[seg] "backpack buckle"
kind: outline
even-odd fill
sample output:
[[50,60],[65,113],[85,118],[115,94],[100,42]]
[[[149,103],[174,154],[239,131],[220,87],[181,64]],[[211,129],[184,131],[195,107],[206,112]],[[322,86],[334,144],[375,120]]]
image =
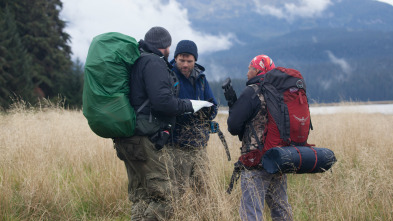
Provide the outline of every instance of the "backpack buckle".
[[304,84],[302,80],[300,79],[296,82],[296,86],[301,89],[304,88]]

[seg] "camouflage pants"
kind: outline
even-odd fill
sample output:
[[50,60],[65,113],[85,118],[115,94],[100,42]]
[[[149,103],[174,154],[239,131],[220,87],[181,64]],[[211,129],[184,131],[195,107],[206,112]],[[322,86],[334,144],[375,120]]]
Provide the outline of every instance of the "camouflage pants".
[[176,176],[177,184],[180,189],[180,193],[184,193],[186,190],[191,188],[196,191],[200,193],[205,191],[206,183],[205,184],[208,165],[207,164],[208,159],[206,147],[192,148],[169,147],[173,149],[173,154],[174,158],[173,160],[175,171]]
[[263,169],[261,170],[243,170],[241,176],[241,184],[242,194],[239,212],[242,220],[254,220],[259,221],[263,220],[264,201],[266,201],[270,209],[272,221],[276,221],[280,220],[284,221],[293,220],[292,213],[292,209],[288,201],[287,190],[287,179],[286,175],[274,174],[270,174]]
[[128,190],[130,202],[132,200],[131,220],[165,220],[170,218],[173,213],[172,201],[178,197],[178,189],[174,187],[175,181],[174,170],[170,155],[166,147],[158,151],[146,136],[134,136],[130,138],[115,139],[115,146],[119,158],[123,160],[125,164],[129,181]]

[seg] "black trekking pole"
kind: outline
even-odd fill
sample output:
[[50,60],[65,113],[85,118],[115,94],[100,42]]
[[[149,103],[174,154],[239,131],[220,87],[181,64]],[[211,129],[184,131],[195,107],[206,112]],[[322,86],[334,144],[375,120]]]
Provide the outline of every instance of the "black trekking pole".
[[220,129],[219,126],[218,122],[212,121],[211,122],[211,133],[217,133],[221,141],[224,146],[228,160],[229,161],[231,161],[231,158],[228,146],[226,141],[224,135]]
[[227,193],[230,194],[231,194],[232,191],[235,183],[237,183],[237,181],[240,177],[241,175],[241,171],[245,169],[244,168],[243,164],[239,161],[234,164],[234,168],[229,185],[228,190],[227,188]]

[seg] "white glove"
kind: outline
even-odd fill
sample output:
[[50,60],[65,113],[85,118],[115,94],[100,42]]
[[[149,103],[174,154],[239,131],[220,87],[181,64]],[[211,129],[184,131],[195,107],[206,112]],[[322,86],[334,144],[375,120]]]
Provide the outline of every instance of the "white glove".
[[200,110],[201,108],[206,107],[210,107],[214,105],[213,103],[207,101],[199,100],[190,100],[192,104],[192,107],[194,111],[194,113]]

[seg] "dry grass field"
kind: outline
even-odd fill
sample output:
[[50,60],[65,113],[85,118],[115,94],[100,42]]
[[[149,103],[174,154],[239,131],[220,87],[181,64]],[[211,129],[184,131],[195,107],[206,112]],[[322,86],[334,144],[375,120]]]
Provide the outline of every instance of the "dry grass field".
[[[127,199],[127,177],[124,165],[116,156],[111,140],[98,137],[89,128],[86,120],[80,111],[67,110],[57,105],[38,108],[27,108],[23,105],[19,105],[7,113],[0,113],[0,220],[129,220],[131,203]],[[292,174],[288,176],[289,199],[293,208],[295,220],[393,220],[393,138],[393,115],[373,114],[333,114],[312,116],[314,129],[311,133],[309,143],[313,143],[320,147],[327,147],[334,151],[338,160],[331,170],[325,173],[296,175]],[[238,209],[240,194],[239,182],[230,196],[225,192],[233,169],[233,164],[239,156],[240,141],[227,132],[226,115],[220,114],[216,119],[220,124],[230,148],[232,161],[228,162],[222,145],[216,134],[212,135],[208,145],[210,171],[206,183],[206,194],[196,195],[192,192],[187,192],[175,208],[176,214],[173,220],[239,220]],[[271,220],[266,209],[265,220]]]

